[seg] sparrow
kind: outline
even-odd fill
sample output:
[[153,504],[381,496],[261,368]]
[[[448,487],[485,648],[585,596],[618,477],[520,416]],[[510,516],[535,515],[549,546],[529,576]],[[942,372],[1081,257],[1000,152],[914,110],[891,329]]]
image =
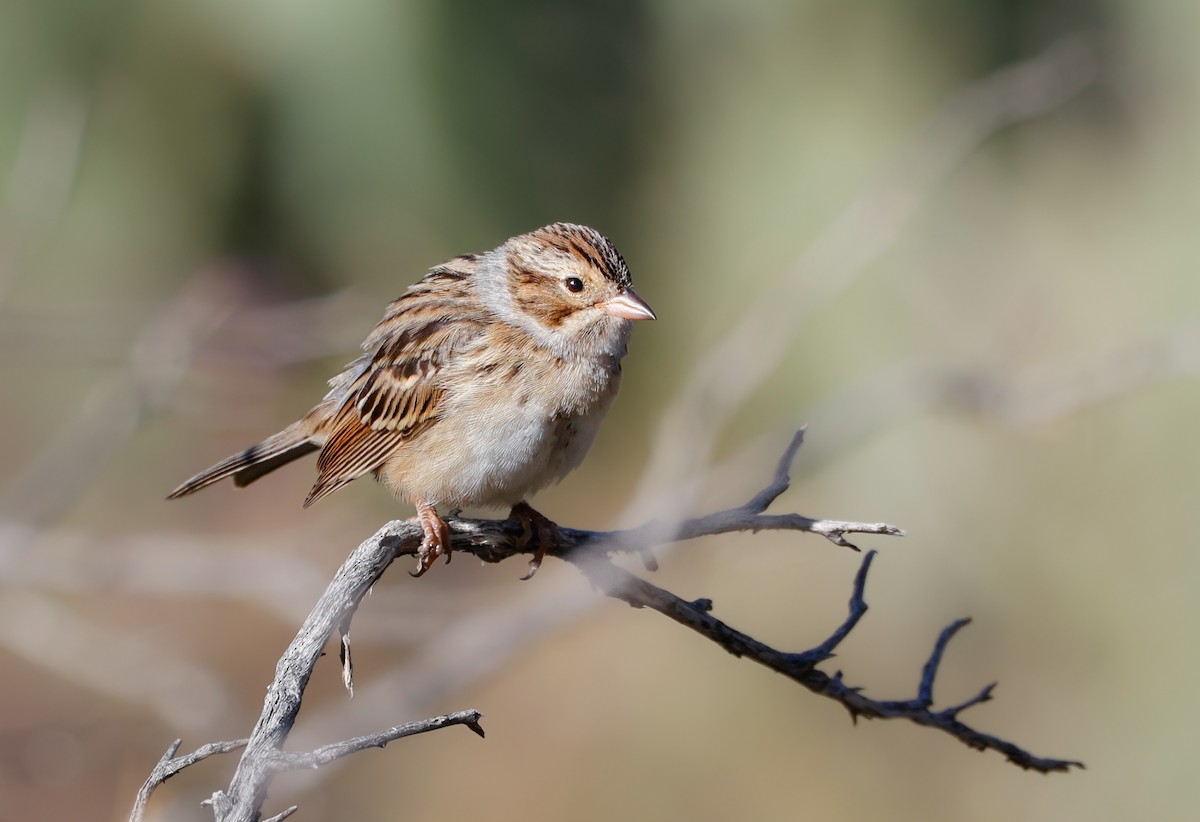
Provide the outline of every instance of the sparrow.
[[590,226],[555,223],[512,238],[487,253],[462,255],[436,267],[393,302],[362,345],[364,352],[329,382],[329,392],[304,417],[264,440],[204,470],[175,489],[167,499],[183,497],[231,476],[239,488],[298,458],[317,451],[317,478],[305,501],[305,508],[362,476],[371,473],[398,500],[414,505],[423,536],[414,577],[426,573],[440,555],[450,559],[451,541],[448,526],[437,510],[506,506],[522,527],[521,547],[528,544],[536,528],[538,543],[525,580],[536,574],[547,549],[558,544],[557,526],[526,503],[528,495],[557,481],[580,464],[616,394],[633,322],[657,317],[633,289],[628,264],[610,241]]

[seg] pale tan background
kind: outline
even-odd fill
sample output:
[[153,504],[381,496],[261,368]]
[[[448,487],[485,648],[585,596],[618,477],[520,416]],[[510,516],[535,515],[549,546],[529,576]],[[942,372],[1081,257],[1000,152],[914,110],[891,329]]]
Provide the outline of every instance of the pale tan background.
[[[123,819],[147,770],[176,735],[186,748],[249,732],[278,655],[346,552],[401,509],[369,481],[302,512],[312,464],[294,466],[243,492],[224,487],[169,505],[162,496],[183,478],[305,411],[391,299],[432,264],[559,218],[592,223],[616,240],[660,321],[637,329],[621,397],[585,467],[535,502],[563,524],[595,528],[637,523],[671,485],[631,498],[669,408],[743,312],[769,297],[790,311],[785,355],[718,426],[699,402],[688,419],[714,447],[693,508],[740,503],[764,482],[794,423],[813,425],[783,510],[900,524],[906,540],[862,539],[881,550],[867,594],[873,609],[833,663],[877,698],[908,697],[933,637],[953,617],[976,618],[949,652],[937,696],[953,701],[998,678],[997,698],[967,719],[1038,753],[1086,760],[1087,772],[1032,775],[935,732],[893,722],[851,725],[843,710],[652,615],[598,598],[569,566],[552,561],[528,584],[519,561],[485,568],[463,557],[416,583],[393,568],[356,618],[357,695],[348,704],[331,661],[318,668],[294,741],[310,746],[455,708],[483,709],[486,742],[458,728],[357,755],[335,771],[277,781],[268,814],[300,801],[300,819],[1188,819],[1197,807],[1196,517],[1200,261],[1200,6],[1181,2],[634,2],[109,2],[11,0],[0,7],[0,481],[0,819]],[[762,534],[706,540],[666,556],[656,580],[685,597],[712,596],[719,618],[782,648],[814,645],[841,619],[858,558],[817,538]],[[1099,66],[1090,86],[1043,116],[987,140],[896,222],[885,207],[802,279],[795,264],[840,213],[894,169],[912,175],[903,151],[940,157],[923,126],[971,83],[1080,33]],[[155,819],[209,819],[197,802],[228,781],[233,758],[213,759],[164,785],[150,806]],[[897,234],[822,303],[830,271],[892,227]],[[742,368],[717,371],[717,391]]]

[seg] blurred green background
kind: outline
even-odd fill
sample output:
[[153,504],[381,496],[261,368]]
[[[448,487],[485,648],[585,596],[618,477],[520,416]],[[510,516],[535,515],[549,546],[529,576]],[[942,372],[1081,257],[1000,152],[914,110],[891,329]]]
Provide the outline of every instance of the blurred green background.
[[[1043,755],[1082,759],[1088,771],[1039,777],[931,731],[896,722],[850,723],[844,711],[660,618],[599,597],[571,567],[552,561],[528,584],[519,561],[484,568],[464,557],[416,582],[393,568],[355,618],[357,694],[348,702],[332,660],[318,666],[293,742],[305,748],[461,707],[485,711],[486,742],[453,728],[275,782],[267,816],[297,801],[300,819],[1169,819],[1193,819],[1196,805],[1196,522],[1200,264],[1200,5],[1123,0],[838,2],[621,0],[605,3],[413,1],[302,2],[6,0],[0,7],[0,397],[0,819],[125,819],[138,787],[172,738],[188,749],[249,733],[279,654],[343,557],[385,521],[407,513],[369,481],[302,512],[312,464],[293,466],[243,492],[224,486],[170,505],[162,497],[185,477],[288,423],[314,402],[391,300],[433,264],[558,219],[590,223],[615,240],[660,321],[637,328],[621,396],[585,466],[535,504],[574,527],[628,526],[681,497],[681,476],[699,480],[683,504],[698,512],[740,503],[764,484],[795,423],[811,423],[793,487],[775,510],[899,524],[907,539],[858,541],[881,550],[866,592],[872,611],[827,667],[881,699],[910,697],[934,636],[956,616],[976,618],[950,648],[936,695],[948,705],[999,679],[996,697],[965,720]],[[841,620],[859,557],[812,536],[763,534],[711,538],[664,553],[656,581],[686,598],[712,597],[718,617],[778,648],[814,646]],[[160,787],[150,806],[154,819],[211,819],[197,803],[228,782],[234,757],[210,759]],[[1062,85],[1007,129],[996,81],[1032,99]],[[701,469],[679,461],[681,431]]]

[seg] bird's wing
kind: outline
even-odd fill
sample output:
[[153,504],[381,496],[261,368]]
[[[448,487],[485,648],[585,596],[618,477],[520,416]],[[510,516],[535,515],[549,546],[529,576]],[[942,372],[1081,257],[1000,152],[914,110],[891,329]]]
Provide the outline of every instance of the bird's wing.
[[487,320],[472,298],[463,272],[443,266],[433,272],[390,306],[385,317],[365,343],[369,363],[356,362],[331,382],[333,409],[324,428],[328,435],[317,461],[318,477],[305,502],[306,507],[355,479],[378,468],[400,446],[436,424],[448,390],[443,378],[445,368],[483,335]]

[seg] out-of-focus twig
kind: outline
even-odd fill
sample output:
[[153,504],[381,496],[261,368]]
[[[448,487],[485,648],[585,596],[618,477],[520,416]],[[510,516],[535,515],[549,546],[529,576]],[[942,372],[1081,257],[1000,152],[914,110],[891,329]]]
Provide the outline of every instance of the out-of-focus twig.
[[[152,412],[161,407],[176,388],[200,340],[213,331],[228,312],[236,296],[236,282],[218,271],[190,280],[177,297],[156,314],[136,340],[124,372],[95,390],[80,412],[34,460],[13,479],[0,497],[0,510],[12,524],[4,530],[4,576],[11,576],[23,557],[36,542],[37,533],[61,514],[87,488],[113,455]],[[165,721],[190,729],[209,724],[228,698],[218,678],[168,651],[153,652],[144,641],[114,635],[55,600],[32,592],[0,591],[0,646],[102,693],[151,705]],[[163,685],[168,681],[188,684],[184,689]]]
[[[25,526],[0,522],[0,587],[18,587],[52,596],[79,594],[168,598],[172,601],[239,602],[260,611],[270,611],[289,624],[304,619],[310,599],[328,583],[328,569],[295,549],[312,537],[311,532],[282,532],[255,538],[169,532],[97,537],[70,528],[48,528],[34,534]],[[366,641],[394,646],[410,644],[443,628],[460,602],[460,597],[434,589],[397,591],[390,588],[373,593],[373,611],[381,616],[379,623],[363,629],[371,632]],[[128,677],[141,677],[137,671],[128,670]],[[33,549],[24,550],[33,540]]]
[[[1167,330],[1163,334],[1088,355],[1043,365],[1032,373],[1016,374],[952,366],[915,358],[899,362],[848,385],[809,409],[808,420],[824,434],[806,454],[809,467],[906,419],[938,410],[998,425],[1020,428],[1047,426],[1165,380],[1200,377],[1200,323],[1188,322]],[[770,449],[770,435],[764,434],[731,461],[748,462]]]
[[[899,237],[908,222],[961,163],[992,136],[1009,127],[1055,111],[1091,83],[1097,72],[1098,57],[1095,44],[1078,34],[1057,43],[1041,55],[993,73],[949,100],[901,149],[880,179],[841,211],[778,282],[767,283],[763,298],[740,318],[732,330],[703,355],[677,399],[664,414],[654,436],[655,450],[633,499],[653,500],[653,488],[695,488],[687,481],[707,462],[718,434],[750,394],[775,372],[806,320],[825,311]],[[692,505],[686,493],[674,503],[685,510]]]
[[157,312],[134,342],[124,371],[96,388],[83,404],[80,412],[36,458],[11,481],[0,498],[0,509],[8,518],[38,528],[54,520],[75,499],[146,418],[165,404],[182,379],[199,344],[219,327],[235,306],[239,295],[237,280],[221,269],[201,273],[187,283],[176,297]]
[[950,409],[1013,426],[1044,425],[1081,412],[1154,383],[1176,378],[1200,376],[1200,323],[1192,322],[1175,328],[1159,337],[1138,341],[1075,361],[1057,363],[1020,378],[1005,375],[929,368],[923,379],[913,381],[915,391],[921,390]]
[[0,597],[0,647],[95,693],[149,710],[161,723],[192,733],[202,733],[227,711],[233,699],[223,682],[209,670],[180,656],[176,651],[144,637],[119,634],[104,628],[51,598],[33,592],[6,590]]
[[[811,465],[909,417],[936,410],[949,411],[992,422],[1021,427],[1050,424],[1152,384],[1174,378],[1200,376],[1200,325],[1188,322],[1156,338],[1137,341],[1091,357],[1044,366],[1034,374],[1017,376],[911,361],[902,362],[864,378],[810,409],[810,417],[818,423],[824,435],[806,449],[806,464]],[[21,549],[32,533],[26,526],[0,522],[0,579],[7,584],[67,592],[99,592],[239,599],[276,608],[284,618],[296,617],[295,602],[324,583],[320,568],[291,553],[286,573],[267,573],[276,563],[279,550],[264,546],[262,539],[222,539],[222,551],[213,551],[212,538],[178,534],[151,534],[100,539],[57,529],[38,533],[38,555],[18,567]],[[730,474],[729,465],[761,460],[776,435],[764,434],[721,465],[720,473]],[[281,534],[273,540],[291,546],[299,537]],[[387,593],[375,593],[375,608],[386,607]],[[236,568],[228,560],[226,554],[237,554]],[[416,593],[410,591],[403,596],[407,603]],[[412,636],[423,635],[423,629],[413,629]],[[637,536],[656,540],[661,534]],[[432,606],[426,601],[414,612]]]
[[[222,324],[220,336],[206,342],[203,358],[209,363],[267,368],[347,355],[358,344],[377,306],[355,290],[347,289],[329,294],[271,305],[243,305]],[[19,360],[104,364],[125,359],[139,332],[133,324],[144,311],[143,307],[133,304],[116,304],[105,306],[58,306],[33,310],[12,306],[0,306],[0,357]]]

